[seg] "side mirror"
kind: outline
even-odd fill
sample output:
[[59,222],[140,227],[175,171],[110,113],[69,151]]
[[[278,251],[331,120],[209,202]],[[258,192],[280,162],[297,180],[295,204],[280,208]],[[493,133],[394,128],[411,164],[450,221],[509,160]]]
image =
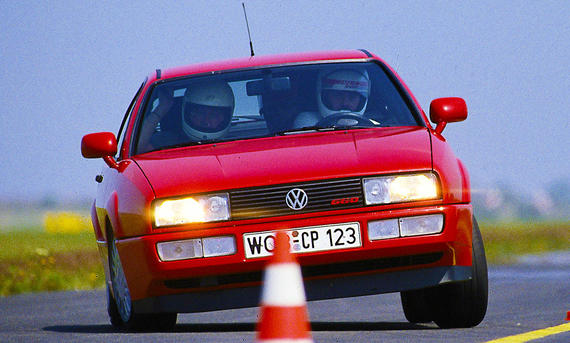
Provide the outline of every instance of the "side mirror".
[[110,132],[100,132],[86,135],[82,138],[81,145],[81,151],[84,158],[103,158],[108,165],[112,168],[118,168],[118,165],[113,157],[117,152],[117,141],[115,135]]
[[439,98],[432,101],[430,105],[430,120],[437,125],[435,131],[440,135],[448,122],[456,122],[465,120],[467,117],[467,106],[465,102],[462,98],[454,97],[449,97],[447,98]]

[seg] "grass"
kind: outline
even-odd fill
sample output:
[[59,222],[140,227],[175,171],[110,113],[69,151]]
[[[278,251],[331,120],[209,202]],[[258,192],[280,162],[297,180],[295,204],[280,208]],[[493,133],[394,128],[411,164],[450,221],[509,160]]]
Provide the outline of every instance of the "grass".
[[[0,241],[2,245],[0,252],[0,297],[27,292],[73,290],[100,288],[104,286],[104,275],[92,230],[88,225],[82,224],[81,230],[71,226],[68,230],[55,230],[48,225],[54,218],[47,216],[43,227],[27,228],[0,232]],[[502,264],[515,262],[520,255],[570,249],[570,222],[479,222],[486,250],[487,257],[489,264]],[[69,219],[70,214],[63,214],[63,218]]]
[[515,262],[519,256],[527,254],[536,254],[554,251],[570,250],[570,222],[566,221],[554,222],[536,222],[528,221],[526,222],[480,222],[480,227],[485,247],[487,259],[490,264],[507,264]]
[[28,292],[89,289],[104,287],[104,275],[93,233],[86,230],[74,233],[53,233],[34,229],[7,232],[0,232],[0,241],[3,247],[0,251],[0,296],[4,296]]

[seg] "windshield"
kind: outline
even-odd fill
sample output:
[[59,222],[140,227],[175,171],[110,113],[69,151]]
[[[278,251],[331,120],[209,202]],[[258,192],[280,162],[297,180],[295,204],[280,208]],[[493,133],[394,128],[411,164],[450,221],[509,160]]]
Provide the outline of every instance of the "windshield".
[[415,126],[420,124],[397,89],[383,69],[375,62],[359,63],[333,63],[272,67],[198,76],[159,83],[153,88],[139,128],[136,153],[141,153],[181,146],[216,142],[341,129],[357,129],[374,127]]

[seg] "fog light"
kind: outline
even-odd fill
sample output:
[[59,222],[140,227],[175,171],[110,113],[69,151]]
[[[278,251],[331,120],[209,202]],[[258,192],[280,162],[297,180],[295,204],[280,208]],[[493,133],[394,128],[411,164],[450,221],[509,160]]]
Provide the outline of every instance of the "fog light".
[[399,230],[398,219],[390,219],[388,220],[372,221],[368,223],[368,234],[370,240],[378,240],[399,237]]
[[443,214],[435,214],[433,215],[429,215],[412,217],[400,218],[400,224],[401,236],[416,236],[420,235],[433,234],[441,232],[443,228]]
[[208,257],[230,255],[236,253],[236,247],[235,240],[234,236],[223,236],[219,237],[210,237],[202,239],[204,257]]
[[163,242],[157,243],[157,251],[159,256],[162,261],[170,261],[188,259],[203,257],[202,243],[200,239],[190,239],[188,240],[173,241],[167,242]]

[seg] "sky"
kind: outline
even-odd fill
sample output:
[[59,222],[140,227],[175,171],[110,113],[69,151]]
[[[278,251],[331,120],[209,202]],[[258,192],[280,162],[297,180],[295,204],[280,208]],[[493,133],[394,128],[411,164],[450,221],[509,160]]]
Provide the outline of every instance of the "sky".
[[[380,56],[400,74],[427,113],[430,101],[438,97],[459,96],[467,101],[469,115],[466,121],[449,124],[443,133],[457,155],[468,167],[474,191],[483,193],[501,182],[528,193],[559,180],[570,180],[570,115],[570,1],[269,1],[245,0],[256,55],[309,51],[364,48]],[[241,1],[14,1],[0,0],[0,200],[53,198],[77,201],[93,197],[96,190],[95,176],[104,166],[103,160],[86,160],[81,157],[80,142],[84,134],[101,131],[117,132],[125,110],[144,78],[155,69],[218,60],[249,56],[249,45]]]

